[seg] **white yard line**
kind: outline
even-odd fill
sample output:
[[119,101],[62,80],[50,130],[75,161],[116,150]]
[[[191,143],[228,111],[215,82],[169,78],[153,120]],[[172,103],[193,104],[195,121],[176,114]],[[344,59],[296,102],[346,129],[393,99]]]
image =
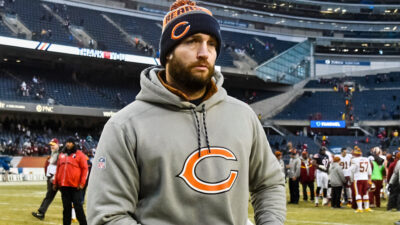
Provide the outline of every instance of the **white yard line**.
[[17,186],[30,185],[47,185],[46,182],[48,181],[28,181],[12,182],[4,182],[0,181],[0,186],[15,186],[13,185]]
[[[9,218],[5,217],[7,218],[2,217],[1,220],[1,222],[7,222],[5,221],[16,222],[28,222],[25,220],[19,220],[15,218]],[[45,221],[40,221],[40,222],[40,224],[51,224],[60,225],[60,223],[50,222],[43,220]],[[34,219],[38,221],[39,221],[39,220],[36,219],[32,217],[32,221]]]
[[46,194],[46,192],[44,192],[39,194],[23,193],[7,194],[0,194],[0,196],[11,197],[25,197],[40,198],[44,198]]
[[319,224],[336,225],[358,225],[356,224],[351,224],[339,223],[325,222],[315,221],[311,221],[295,220],[286,220],[286,222],[294,223],[311,224]]

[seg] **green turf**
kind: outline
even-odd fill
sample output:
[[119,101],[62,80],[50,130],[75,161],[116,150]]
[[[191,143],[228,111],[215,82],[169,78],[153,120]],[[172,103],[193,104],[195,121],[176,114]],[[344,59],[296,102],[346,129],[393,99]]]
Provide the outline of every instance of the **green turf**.
[[[40,221],[32,216],[31,212],[37,210],[46,192],[46,187],[44,183],[40,185],[0,185],[0,210],[1,214],[0,221],[0,225],[17,225],[56,224],[62,224],[62,206],[59,192],[54,201],[49,208],[44,221]],[[328,206],[320,207],[314,207],[313,202],[303,202],[301,199],[299,205],[288,205],[287,220],[285,224],[290,225],[328,225],[326,224],[336,225],[391,225],[396,221],[400,219],[400,212],[387,212],[385,208],[386,204],[385,199],[382,203],[383,208],[375,209],[374,212],[358,214],[354,213],[354,210],[349,208],[341,209],[332,209]],[[253,222],[253,212],[251,206],[249,208],[249,217]]]

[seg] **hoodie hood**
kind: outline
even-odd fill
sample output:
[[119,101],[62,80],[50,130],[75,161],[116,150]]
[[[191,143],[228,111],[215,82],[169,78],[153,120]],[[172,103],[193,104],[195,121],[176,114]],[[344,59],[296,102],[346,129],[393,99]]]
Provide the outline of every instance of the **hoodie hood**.
[[178,96],[167,89],[161,82],[158,77],[158,73],[165,70],[163,67],[157,66],[153,66],[155,67],[150,67],[142,71],[140,80],[141,90],[137,96],[136,95],[136,100],[139,100],[152,103],[164,105],[168,107],[172,108],[176,110],[189,109],[194,109],[198,111],[202,110],[203,104],[206,110],[216,104],[217,104],[226,98],[227,96],[226,90],[222,87],[223,81],[223,76],[219,71],[215,71],[215,72],[212,78],[216,85],[218,90],[214,95],[197,106],[192,103],[188,101],[183,100]]

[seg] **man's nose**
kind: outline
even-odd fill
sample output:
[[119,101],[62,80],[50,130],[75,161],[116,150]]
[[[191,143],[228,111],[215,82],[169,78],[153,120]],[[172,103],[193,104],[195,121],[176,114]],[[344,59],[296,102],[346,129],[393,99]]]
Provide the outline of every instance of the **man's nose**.
[[197,56],[198,58],[202,58],[207,59],[209,56],[208,46],[207,42],[203,41],[205,42],[201,42],[201,43],[198,50]]

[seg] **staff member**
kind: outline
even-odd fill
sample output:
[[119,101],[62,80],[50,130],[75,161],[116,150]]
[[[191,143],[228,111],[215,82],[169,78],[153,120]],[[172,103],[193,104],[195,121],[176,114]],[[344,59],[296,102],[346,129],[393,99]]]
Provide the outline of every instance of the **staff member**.
[[46,195],[41,204],[40,207],[37,212],[32,212],[32,215],[37,218],[41,220],[45,219],[45,214],[49,206],[52,202],[57,193],[58,189],[59,188],[53,189],[53,184],[54,176],[56,172],[58,155],[59,155],[59,143],[58,139],[54,138],[49,142],[49,143],[51,150],[51,154],[45,164],[45,172],[47,179],[47,190]]
[[71,218],[72,202],[76,212],[77,219],[81,225],[87,225],[86,217],[82,205],[81,198],[82,194],[82,190],[85,186],[87,178],[88,171],[88,167],[86,157],[81,151],[77,149],[74,137],[69,137],[66,141],[66,143],[62,153],[58,156],[57,169],[55,178],[53,182],[53,189],[61,188],[60,189],[62,195],[63,211],[63,225],[71,225]]

